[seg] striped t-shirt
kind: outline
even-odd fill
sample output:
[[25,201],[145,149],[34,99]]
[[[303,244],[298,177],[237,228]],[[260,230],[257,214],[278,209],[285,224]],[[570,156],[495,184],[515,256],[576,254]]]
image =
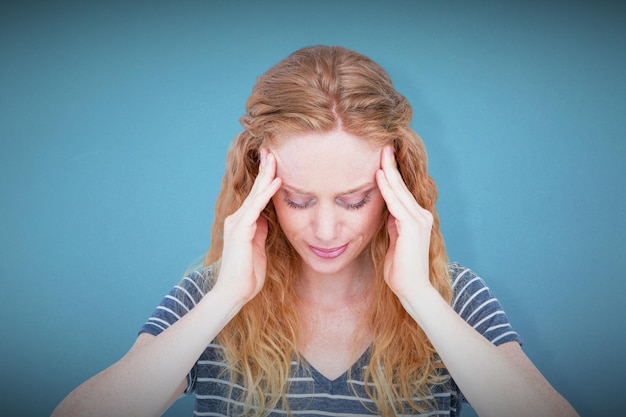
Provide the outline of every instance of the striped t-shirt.
[[[292,370],[286,397],[289,405],[290,415],[304,417],[339,416],[348,417],[377,415],[374,404],[365,392],[364,372],[368,364],[370,353],[368,349],[351,368],[335,380],[329,380],[306,362],[292,362]],[[519,335],[513,330],[498,300],[493,296],[483,280],[470,270],[456,263],[451,263],[449,269],[454,289],[453,308],[461,317],[486,338],[496,345],[511,341],[521,342]],[[188,386],[185,393],[196,395],[194,416],[226,416],[237,414],[242,404],[238,400],[244,387],[231,384],[227,364],[223,359],[222,347],[213,343],[206,348],[188,375]],[[208,290],[207,277],[212,272],[209,267],[194,272],[184,277],[166,296],[140,331],[157,335],[170,326],[196,305]],[[431,387],[431,396],[427,398],[415,398],[419,402],[437,403],[437,408],[426,412],[420,416],[459,416],[463,397],[451,377],[445,383]],[[280,405],[268,414],[272,417],[285,417],[287,413]]]

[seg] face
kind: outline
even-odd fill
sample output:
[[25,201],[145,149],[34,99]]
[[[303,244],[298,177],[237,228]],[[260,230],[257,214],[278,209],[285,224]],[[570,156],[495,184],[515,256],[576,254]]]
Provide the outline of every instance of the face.
[[272,197],[279,222],[286,236],[302,259],[305,271],[328,274],[356,271],[360,269],[360,255],[369,243],[378,229],[385,204],[375,180],[375,173],[380,167],[380,148],[375,148],[363,140],[339,130],[324,134],[297,134],[281,138],[278,145],[270,148],[277,160],[277,176],[282,178],[282,188]]

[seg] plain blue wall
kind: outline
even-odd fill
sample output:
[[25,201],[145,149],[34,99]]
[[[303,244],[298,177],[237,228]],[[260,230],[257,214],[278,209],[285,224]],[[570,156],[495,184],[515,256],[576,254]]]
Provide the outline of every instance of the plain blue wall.
[[[312,44],[340,44],[367,54],[383,65],[415,108],[414,126],[428,145],[432,174],[440,187],[439,209],[451,258],[472,267],[487,280],[525,340],[525,350],[552,383],[587,417],[623,411],[620,378],[624,374],[626,221],[624,189],[626,152],[626,9],[615,2],[494,2],[372,1],[271,2],[271,6],[242,2],[148,2],[121,3],[3,2],[0,9],[0,274],[2,281],[0,313],[2,395],[0,414],[10,416],[47,415],[72,388],[118,359],[130,347],[141,324],[181,274],[207,250],[214,202],[220,182],[227,145],[239,129],[238,120],[256,76],[297,48]],[[191,415],[191,401],[183,400],[168,415]]]

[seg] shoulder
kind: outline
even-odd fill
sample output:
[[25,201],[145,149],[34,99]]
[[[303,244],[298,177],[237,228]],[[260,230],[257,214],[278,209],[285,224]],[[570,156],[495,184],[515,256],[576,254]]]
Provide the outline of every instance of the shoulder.
[[458,286],[468,282],[477,277],[477,274],[468,267],[464,266],[457,262],[453,262],[448,265],[448,270],[453,288],[457,288]]
[[512,329],[507,316],[502,306],[484,280],[471,269],[458,263],[451,263],[448,268],[454,293],[452,304],[453,309],[469,324],[495,344],[500,344],[510,341],[518,341],[521,345],[521,337]]
[[475,296],[480,293],[484,293],[490,297],[493,297],[490,292],[489,288],[484,280],[476,273],[471,269],[455,262],[448,264],[448,271],[450,275],[451,284],[454,293],[453,306],[456,310],[458,305],[465,298]]
[[173,288],[185,292],[187,296],[197,302],[212,288],[215,276],[215,265],[210,265],[194,269],[186,273],[176,286]]
[[169,327],[196,306],[198,303],[211,288],[214,275],[214,266],[198,268],[187,273],[171,289],[165,296],[142,327],[140,332],[156,335]]

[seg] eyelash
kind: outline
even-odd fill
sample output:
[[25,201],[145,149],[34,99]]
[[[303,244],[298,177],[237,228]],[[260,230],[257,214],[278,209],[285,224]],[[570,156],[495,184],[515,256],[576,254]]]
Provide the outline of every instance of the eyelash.
[[[358,202],[350,204],[345,204],[344,207],[350,210],[357,210],[361,208],[367,204],[370,200],[370,195],[368,194],[365,198]],[[295,209],[304,209],[310,206],[313,200],[308,201],[307,203],[301,204],[295,202],[285,197],[284,200],[289,207]]]
[[361,208],[367,204],[370,200],[370,195],[368,194],[365,198],[360,201],[356,203],[348,204],[346,204],[346,207],[351,210],[357,210]]
[[304,209],[308,207],[310,203],[311,202],[308,202],[304,204],[299,204],[285,197],[284,200],[289,207],[295,209]]

